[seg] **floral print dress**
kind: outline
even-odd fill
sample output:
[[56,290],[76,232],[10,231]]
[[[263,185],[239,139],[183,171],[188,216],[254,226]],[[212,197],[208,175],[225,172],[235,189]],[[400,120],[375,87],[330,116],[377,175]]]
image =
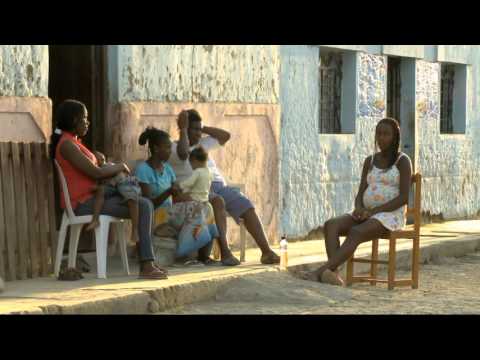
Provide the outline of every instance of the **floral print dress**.
[[[368,186],[363,195],[363,203],[366,209],[369,210],[385,204],[399,196],[400,192],[400,172],[396,165],[402,156],[408,156],[402,152],[395,163],[389,170],[380,169],[373,165],[373,155],[372,158],[372,170],[368,173],[367,178]],[[401,230],[406,224],[406,206],[402,206],[401,208],[390,212],[383,212],[375,214],[371,218],[377,219],[384,227],[391,231]]]

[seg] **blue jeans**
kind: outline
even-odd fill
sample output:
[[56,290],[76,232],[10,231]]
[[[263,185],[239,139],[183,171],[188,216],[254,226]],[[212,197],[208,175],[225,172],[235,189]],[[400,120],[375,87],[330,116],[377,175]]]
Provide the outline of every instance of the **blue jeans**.
[[[148,199],[144,197],[139,197],[138,206],[139,204],[139,217],[138,230],[140,253],[140,262],[154,261],[154,257],[151,238],[152,232],[152,223],[154,208],[153,203]],[[111,197],[106,197],[100,214],[125,219],[130,218],[129,208],[122,196],[118,195],[115,195]],[[77,216],[92,215],[93,213],[93,208],[95,199],[93,197],[85,202],[78,205],[74,212]]]

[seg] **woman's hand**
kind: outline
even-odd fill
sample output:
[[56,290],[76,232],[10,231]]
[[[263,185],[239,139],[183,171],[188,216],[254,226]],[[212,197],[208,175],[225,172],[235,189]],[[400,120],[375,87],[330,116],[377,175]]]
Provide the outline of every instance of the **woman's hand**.
[[364,221],[370,218],[373,214],[373,212],[364,208],[356,208],[353,213],[352,215],[355,221]]
[[361,208],[355,208],[355,210],[353,212],[352,217],[357,221],[361,221],[364,213],[365,211],[366,210],[360,207]]

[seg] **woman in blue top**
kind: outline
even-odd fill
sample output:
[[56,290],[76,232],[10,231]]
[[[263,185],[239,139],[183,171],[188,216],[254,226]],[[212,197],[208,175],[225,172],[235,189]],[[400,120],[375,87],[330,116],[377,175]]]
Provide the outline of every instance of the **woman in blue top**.
[[[211,264],[215,262],[209,257],[214,238],[218,238],[218,231],[215,224],[203,224],[201,232],[194,237],[194,228],[202,218],[200,213],[193,223],[186,220],[188,211],[191,215],[190,202],[179,202],[182,198],[181,190],[175,183],[176,177],[172,168],[167,162],[171,154],[171,142],[169,134],[153,127],[149,127],[140,135],[139,142],[142,146],[148,144],[150,155],[149,159],[141,163],[136,167],[135,174],[139,181],[142,191],[142,195],[152,200],[155,208],[155,224],[165,223],[175,230],[178,243],[176,257],[184,257],[198,250],[198,260],[206,264]],[[174,204],[172,200],[173,196],[178,201]]]

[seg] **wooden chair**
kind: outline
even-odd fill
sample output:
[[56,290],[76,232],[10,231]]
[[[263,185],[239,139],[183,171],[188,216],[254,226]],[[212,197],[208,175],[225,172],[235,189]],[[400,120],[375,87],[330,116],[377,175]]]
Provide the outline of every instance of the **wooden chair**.
[[[243,219],[240,219],[240,225],[239,223],[240,229],[240,262],[245,262],[246,246],[246,230]],[[213,250],[213,255],[215,260],[219,260],[220,258],[220,247],[217,240],[216,242],[215,240]],[[243,184],[239,184],[229,183],[228,186],[230,187],[237,188],[240,192],[245,193],[245,185]]]
[[[421,174],[412,175],[412,184],[414,187],[414,207],[407,206],[407,215],[413,215],[414,219],[414,224],[409,226],[403,230],[391,232],[389,238],[389,246],[388,261],[382,261],[378,260],[378,239],[372,240],[372,254],[371,259],[362,259],[352,256],[347,263],[347,278],[346,282],[348,286],[358,282],[370,282],[374,287],[377,283],[388,283],[388,290],[392,290],[396,287],[401,286],[410,286],[414,289],[418,289],[419,273],[420,237],[421,215]],[[412,262],[412,275],[410,279],[395,279],[396,259],[396,239],[413,239]],[[354,263],[367,263],[371,264],[369,276],[354,276]],[[388,264],[388,279],[382,280],[377,278],[377,264]]]

